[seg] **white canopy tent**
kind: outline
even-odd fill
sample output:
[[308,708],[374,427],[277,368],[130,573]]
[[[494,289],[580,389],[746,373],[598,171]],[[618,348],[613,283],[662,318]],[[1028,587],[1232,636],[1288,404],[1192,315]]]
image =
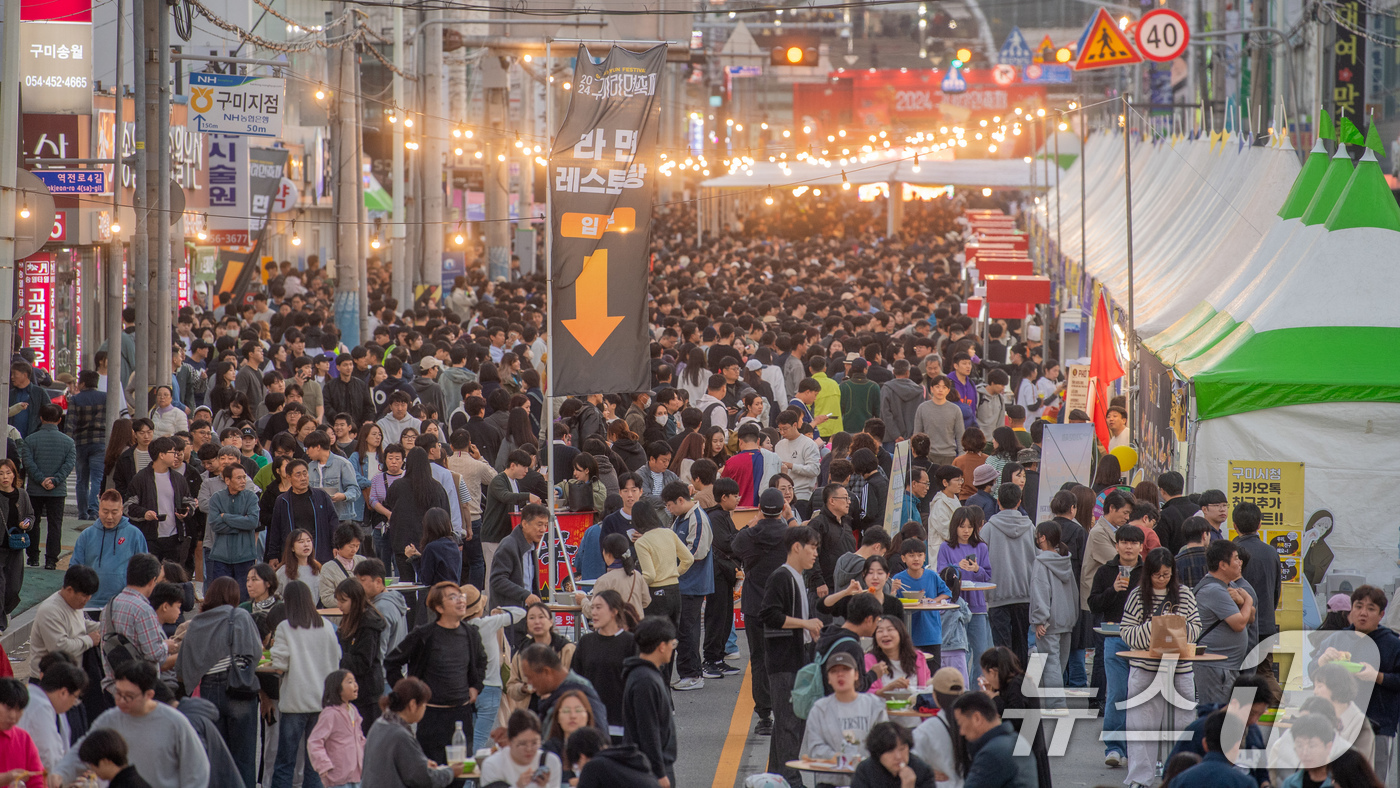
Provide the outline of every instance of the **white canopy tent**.
[[969,188],[1018,189],[1023,190],[1032,188],[1031,166],[1020,160],[980,159],[938,159],[931,155],[920,155],[917,173],[912,159],[861,163],[854,160],[844,168],[834,161],[826,165],[803,161],[786,164],[779,162],[757,162],[703,182],[703,188],[735,189],[790,188],[800,186],[827,186],[841,184],[843,168],[851,185],[897,182],[923,186],[951,186]]

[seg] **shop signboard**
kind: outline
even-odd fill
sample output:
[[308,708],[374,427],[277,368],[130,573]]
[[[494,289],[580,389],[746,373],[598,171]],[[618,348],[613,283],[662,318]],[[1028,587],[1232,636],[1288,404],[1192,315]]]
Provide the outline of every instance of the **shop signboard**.
[[189,77],[190,93],[189,106],[193,116],[194,130],[199,132],[268,137],[280,136],[282,129],[285,81],[277,77],[206,73],[190,73]]
[[252,212],[249,179],[249,149],[246,138],[236,135],[223,135],[205,134],[208,185],[207,194],[208,198],[207,227],[211,243],[220,246],[241,246],[249,244],[249,222]]
[[[1238,504],[1248,502],[1257,505],[1261,511],[1260,537],[1278,550],[1285,567],[1284,582],[1301,582],[1299,550],[1306,523],[1304,517],[1304,463],[1297,462],[1229,460],[1227,464],[1228,487],[1226,492],[1231,513]],[[1232,521],[1227,526],[1227,535],[1232,538],[1236,533]],[[1287,569],[1292,558],[1292,570]]]
[[91,0],[22,0],[19,27],[21,78],[21,103],[25,113],[76,115],[91,115],[93,105]]
[[47,371],[53,372],[53,306],[54,284],[56,280],[56,260],[52,254],[40,252],[22,261],[20,265],[19,302],[20,326],[18,331],[21,347],[34,350],[35,355],[34,366]]

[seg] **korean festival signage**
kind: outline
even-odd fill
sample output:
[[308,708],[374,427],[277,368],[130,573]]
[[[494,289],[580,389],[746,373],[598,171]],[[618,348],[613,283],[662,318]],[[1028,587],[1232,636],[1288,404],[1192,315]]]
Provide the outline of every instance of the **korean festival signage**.
[[205,135],[208,206],[207,230],[210,236],[209,243],[220,246],[240,246],[249,244],[249,220],[252,214],[252,205],[249,181],[249,151],[246,138],[236,135],[210,135]]
[[657,130],[661,104],[657,90],[667,53],[664,45],[636,53],[614,46],[602,63],[595,63],[584,47],[579,48],[569,106],[549,158],[549,195],[552,202],[552,280],[555,395],[645,390],[650,378],[646,303],[649,279],[648,245],[654,195]]
[[[1261,510],[1260,537],[1279,551],[1284,582],[1302,582],[1300,547],[1306,523],[1304,516],[1304,464],[1300,462],[1286,462],[1230,460],[1227,464],[1228,487],[1226,491],[1231,513],[1237,504],[1247,502],[1255,503]],[[1232,522],[1229,528],[1229,536],[1235,533]]]
[[253,136],[278,137],[282,130],[285,82],[282,78],[205,73],[190,73],[190,93],[189,108],[192,114],[194,130],[199,132]]
[[46,114],[91,115],[93,101],[92,78],[92,23],[91,0],[22,0],[19,29],[21,74],[21,100],[24,113]]
[[1333,118],[1349,118],[1359,129],[1366,129],[1365,114],[1367,81],[1366,38],[1359,31],[1368,29],[1368,15],[1362,0],[1342,0],[1332,6],[1333,24],[1333,45],[1331,51],[1333,86]]
[[56,282],[56,260],[52,254],[40,253],[19,262],[20,278],[18,293],[20,322],[17,328],[21,347],[32,349],[35,353],[35,366],[48,371],[53,371],[53,330],[54,286]]

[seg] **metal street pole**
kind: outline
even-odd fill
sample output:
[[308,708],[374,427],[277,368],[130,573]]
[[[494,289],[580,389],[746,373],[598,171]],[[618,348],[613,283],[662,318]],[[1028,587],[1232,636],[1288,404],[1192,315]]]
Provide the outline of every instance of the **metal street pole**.
[[[19,127],[20,41],[18,21],[21,17],[21,0],[5,0],[2,69],[3,83],[0,87],[0,347],[8,353],[13,346],[15,267],[16,188],[20,151]],[[8,403],[9,389],[9,375],[0,375],[0,401]]]
[[[135,87],[135,182],[133,203],[135,223],[131,254],[133,265],[133,304],[136,312],[133,393],[129,404],[135,417],[146,416],[151,363],[150,254],[149,222],[150,194],[147,150],[151,116],[157,112],[152,94],[154,78],[148,52],[148,17],[153,17],[159,10],[158,0],[133,0],[133,62],[137,72],[133,76]],[[120,345],[109,345],[114,351]]]
[[[547,478],[553,479],[554,401],[555,380],[553,370],[553,313],[554,301],[552,285],[553,274],[552,255],[553,217],[551,191],[548,187],[550,171],[547,167],[546,174],[544,240],[544,265],[546,277],[546,366],[544,408],[544,417],[546,424],[545,446],[542,456],[547,457],[550,467]],[[545,43],[546,50],[545,63],[546,147],[544,153],[547,161],[552,161],[554,138],[553,112],[552,39],[547,37]],[[557,562],[555,558],[554,524],[556,503],[553,484],[549,484],[547,502],[551,526],[549,530],[549,566],[550,600],[554,599],[557,580]]]
[[[105,332],[108,348],[108,380],[106,396],[106,432],[110,436],[112,426],[119,416],[122,403],[121,391],[124,381],[120,381],[123,295],[126,287],[123,265],[124,248],[118,233],[112,231],[107,267]],[[113,163],[111,184],[112,194],[112,211],[109,227],[119,223],[122,174],[123,174],[124,104],[123,66],[124,12],[125,0],[116,0],[116,37]],[[12,257],[0,250],[0,260]],[[5,73],[11,73],[8,61],[5,65]],[[6,149],[0,140],[0,149]],[[7,298],[0,303],[10,303]]]
[[156,66],[159,76],[157,87],[156,145],[157,173],[155,186],[158,209],[156,213],[157,237],[156,243],[157,251],[156,289],[154,299],[154,330],[151,355],[154,360],[152,385],[169,384],[172,364],[172,321],[171,270],[172,266],[170,185],[171,180],[170,129],[171,90],[169,81],[170,65],[170,32],[171,12],[165,3],[156,3],[158,52]]
[[[1124,117],[1123,129],[1124,141],[1124,168],[1126,227],[1128,326],[1127,331],[1128,353],[1128,392],[1133,391],[1137,375],[1134,362],[1135,324],[1133,237],[1132,206],[1130,115],[1131,109],[1127,95],[1122,98]],[[1129,418],[1128,425],[1129,430],[1134,420]]]
[[[346,343],[353,346],[360,327],[359,272],[363,264],[359,244],[360,222],[356,202],[361,174],[354,140],[356,103],[354,96],[354,53],[342,48],[335,55],[336,81],[333,97],[335,120],[333,130],[335,135],[336,179],[335,201],[336,205],[337,256],[336,267],[337,289],[335,300],[336,322]],[[342,1],[341,11],[346,7]]]
[[[392,164],[391,185],[393,205],[392,209],[391,276],[391,295],[402,304],[406,304],[408,299],[403,295],[408,292],[409,272],[406,238],[404,123],[398,118],[399,122],[392,124]],[[402,5],[395,5],[393,13],[394,37],[393,61],[396,71],[392,76],[393,110],[396,118],[403,112],[404,100],[404,80],[401,74],[404,69],[404,13]]]
[[[355,105],[354,140],[356,169],[355,186],[356,190],[355,203],[356,217],[360,232],[358,236],[359,249],[363,251],[369,248],[367,238],[369,219],[364,197],[363,164],[364,160],[363,135],[364,105],[362,83],[361,51],[358,43],[349,54],[353,64]],[[355,344],[346,343],[346,347],[354,347],[370,336],[368,306],[369,302],[368,287],[367,255],[362,255],[356,261],[359,307],[358,312],[359,318]]]
[[[1055,125],[1055,143],[1054,147],[1056,164],[1055,174],[1056,216],[1055,220],[1056,230],[1056,255],[1057,261],[1062,261],[1064,253],[1062,239],[1061,199],[1060,184],[1061,169],[1059,165],[1059,124]],[[1062,331],[1061,341],[1056,359],[1063,366],[1063,361],[1065,354]],[[1048,346],[1048,323],[1043,329],[1046,333]],[[1049,355],[1047,351],[1044,357],[1048,360]],[[1062,123],[1064,117],[1062,112],[1060,118]],[[1061,280],[1061,288],[1066,284]],[[1082,167],[1082,151],[1080,163]],[[1059,265],[1059,269],[1063,270],[1063,266]],[[1062,318],[1058,322],[1063,323]]]
[[[425,61],[424,78],[426,82],[424,96],[426,107],[422,117],[422,151],[419,157],[420,171],[422,175],[423,211],[423,251],[419,284],[441,287],[444,244],[444,230],[442,225],[444,213],[443,175],[444,169],[444,147],[446,134],[443,74],[443,30],[437,30],[425,35],[424,57]],[[428,14],[428,22],[442,17],[442,10],[430,10]]]

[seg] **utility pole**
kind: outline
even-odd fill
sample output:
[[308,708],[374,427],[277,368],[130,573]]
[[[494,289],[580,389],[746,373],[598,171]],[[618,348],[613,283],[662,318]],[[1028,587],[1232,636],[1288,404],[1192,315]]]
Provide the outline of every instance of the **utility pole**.
[[[487,250],[487,272],[490,279],[509,277],[508,169],[499,157],[503,157],[507,148],[504,137],[507,109],[507,87],[488,87],[485,91],[486,114],[484,183],[485,235]],[[485,65],[488,73],[494,68],[500,73],[499,67],[489,63]]]
[[[423,73],[426,82],[424,94],[426,105],[422,120],[422,152],[419,158],[423,198],[422,253],[420,283],[430,286],[440,286],[442,281],[442,267],[444,247],[444,196],[443,187],[446,103],[444,99],[443,44],[443,29],[429,29],[423,34],[425,69]],[[442,19],[443,12],[439,10],[427,11],[427,23]]]
[[391,185],[393,205],[392,209],[391,254],[391,295],[402,303],[408,303],[404,294],[408,292],[409,272],[406,238],[404,126],[400,114],[404,105],[404,80],[401,75],[405,67],[404,48],[404,14],[402,5],[396,4],[393,11],[393,61],[395,69],[392,79],[393,113],[398,122],[392,124],[392,164]]
[[[14,294],[15,281],[15,233],[17,217],[16,198],[17,171],[21,155],[19,133],[20,41],[18,21],[21,17],[21,0],[5,0],[5,20],[3,36],[3,51],[0,72],[4,84],[0,86],[0,348],[8,350],[13,347]],[[0,375],[0,402],[9,403],[9,375]],[[113,342],[110,346],[119,351],[119,344]]]
[[[1260,113],[1264,105],[1270,102],[1270,86],[1265,78],[1270,47],[1265,44],[1265,36],[1260,34],[1252,34],[1248,37],[1255,43],[1251,49],[1250,72],[1250,92],[1248,98],[1250,111],[1256,115]],[[1270,4],[1261,0],[1254,0],[1253,5],[1253,27],[1260,28],[1269,26],[1268,15]],[[1262,118],[1251,115],[1255,125],[1262,129],[1267,127]]]
[[[148,147],[151,115],[156,114],[155,97],[151,95],[156,80],[147,46],[156,31],[148,29],[148,21],[159,12],[159,0],[133,0],[133,62],[140,73],[134,74],[135,143],[136,149],[134,166],[136,181],[133,196],[135,224],[131,253],[133,264],[133,304],[136,312],[135,335],[135,362],[133,392],[130,403],[134,415],[143,416],[147,412],[148,392],[152,359],[150,354],[152,329],[150,297],[151,267],[150,263],[149,210],[151,203]],[[120,364],[109,366],[109,386],[113,369],[120,371]],[[110,351],[119,350],[119,344],[109,344]]]
[[[360,221],[356,203],[360,173],[360,163],[356,156],[357,147],[354,140],[356,103],[354,95],[354,76],[355,60],[352,52],[343,47],[337,49],[333,57],[336,79],[333,97],[336,171],[337,261],[336,266],[337,290],[335,298],[336,322],[347,345],[359,344],[360,311],[359,290],[361,255],[359,244]],[[342,2],[340,6],[342,13],[346,4]],[[351,25],[359,24],[352,20]]]
[[[106,268],[106,294],[105,331],[108,347],[108,383],[106,395],[106,432],[110,435],[112,426],[120,414],[124,381],[120,380],[123,295],[126,287],[123,265],[123,244],[118,233],[112,232],[110,243],[110,250]],[[111,225],[119,223],[121,187],[123,173],[124,107],[123,53],[125,0],[116,0],[116,47],[113,157],[115,161],[112,172],[112,204]],[[0,260],[13,258],[0,247]],[[13,73],[7,61],[4,65],[4,73]],[[0,294],[0,303],[11,303]],[[0,149],[5,149],[4,144],[0,140]],[[5,279],[4,274],[0,271],[0,279]],[[6,51],[10,51],[7,40]]]
[[[158,72],[155,138],[157,172],[155,182],[157,205],[156,219],[157,235],[157,254],[156,287],[154,301],[154,334],[151,339],[154,376],[151,385],[169,384],[172,367],[172,312],[171,281],[172,255],[170,186],[171,181],[170,128],[171,89],[170,84],[170,7],[158,0],[152,0],[157,30],[158,51],[155,66]],[[139,412],[144,414],[149,404]]]
[[[364,104],[361,75],[362,69],[361,44],[357,42],[350,53],[354,71],[354,91],[355,110],[354,136],[356,171],[355,186],[356,190],[355,201],[356,215],[360,232],[358,236],[360,250],[366,251],[370,248],[368,238],[369,217],[364,198],[364,185],[363,168],[364,164],[363,133]],[[358,303],[362,306],[359,310],[358,332],[355,345],[370,337],[368,307],[369,302],[367,276],[367,266],[362,268],[357,262],[356,268],[358,284]]]

